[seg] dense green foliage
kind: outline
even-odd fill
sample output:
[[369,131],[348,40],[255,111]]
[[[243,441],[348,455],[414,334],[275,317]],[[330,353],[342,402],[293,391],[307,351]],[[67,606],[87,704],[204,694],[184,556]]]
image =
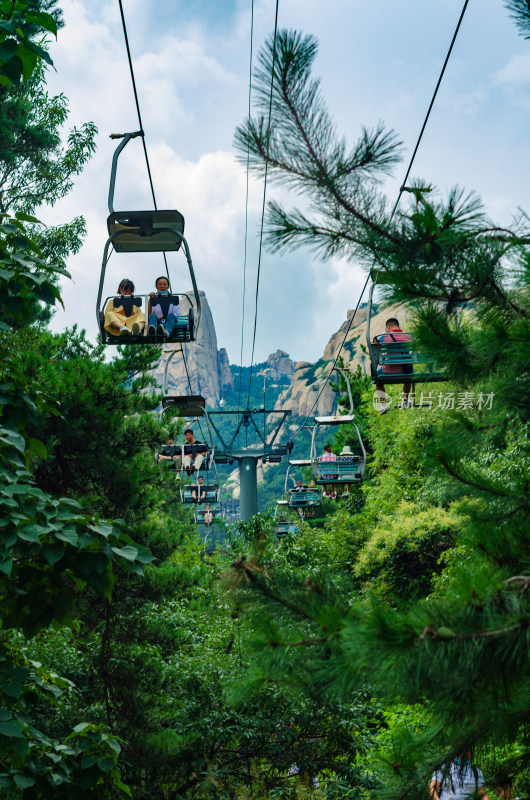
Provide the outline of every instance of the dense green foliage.
[[[327,521],[325,528],[338,562],[350,565],[351,593],[338,609],[336,593],[329,597],[322,577],[312,606],[297,594],[305,584],[255,564],[265,577],[255,581],[255,588],[311,618],[311,637],[319,653],[306,655],[314,676],[308,686],[319,696],[330,691],[346,700],[367,683],[387,708],[406,702],[416,712],[404,716],[406,727],[393,723],[392,753],[383,753],[380,794],[385,797],[424,796],[433,769],[472,746],[484,764],[490,791],[513,779],[520,794],[528,792],[530,754],[527,723],[530,610],[528,606],[528,506],[530,377],[527,350],[530,336],[528,250],[530,231],[525,214],[519,214],[510,229],[496,227],[485,215],[479,199],[456,188],[442,201],[430,185],[418,181],[408,189],[409,201],[394,215],[378,180],[399,161],[399,146],[392,132],[366,130],[352,151],[338,138],[311,70],[317,42],[297,33],[283,31],[261,52],[257,94],[258,115],[237,130],[236,144],[259,173],[268,162],[269,177],[309,198],[309,214],[286,210],[273,200],[269,205],[268,240],[272,250],[307,245],[326,255],[340,254],[378,268],[372,272],[385,300],[408,304],[414,311],[413,334],[430,364],[445,370],[448,383],[420,388],[433,399],[432,409],[393,411],[380,419],[372,412],[369,394],[364,399],[363,416],[372,413],[367,432],[372,477],[363,488],[363,504],[354,515],[344,508]],[[285,634],[283,651],[266,649],[270,661],[281,661],[292,644]],[[268,121],[268,91],[274,74],[272,112]],[[313,582],[314,559],[305,580]]]
[[[16,144],[0,228],[0,506],[0,789],[8,800],[123,797],[204,800],[287,798],[425,798],[432,770],[472,746],[490,791],[499,793],[513,781],[518,798],[530,795],[529,688],[529,362],[528,230],[522,215],[508,232],[489,223],[476,200],[464,201],[456,189],[445,202],[419,184],[411,189],[408,206],[392,219],[377,181],[399,158],[395,138],[381,130],[365,134],[350,154],[335,133],[310,72],[316,42],[282,32],[277,57],[265,51],[259,88],[265,98],[273,62],[277,79],[270,133],[262,116],[237,133],[245,153],[249,142],[255,168],[263,169],[264,137],[271,135],[271,175],[308,193],[319,222],[271,206],[270,240],[274,247],[305,243],[377,264],[386,299],[408,303],[415,311],[414,334],[433,363],[447,369],[448,383],[423,386],[434,406],[375,414],[370,383],[359,370],[349,376],[357,421],[368,451],[367,480],[346,499],[326,502],[320,512],[278,543],[270,513],[226,531],[227,546],[204,554],[191,513],[181,502],[175,473],[154,461],[154,448],[170,434],[181,435],[181,421],[162,421],[155,412],[160,399],[150,377],[158,348],[122,348],[111,361],[78,330],[50,334],[42,310],[61,300],[56,278],[67,278],[64,259],[79,246],[83,226],[60,235],[54,246],[40,234],[35,209],[60,197],[92,151],[93,128],[88,124],[63,148],[48,115],[65,122],[66,101],[45,97],[44,74],[24,49],[42,56],[29,42],[38,22],[51,32],[50,2],[0,4],[8,36],[13,19],[28,23],[0,53],[4,66],[0,118],[9,120],[0,157],[6,165],[12,156],[5,142]],[[355,443],[351,427],[342,426],[333,438],[334,451]],[[284,468],[270,467],[270,498],[280,495]],[[300,431],[293,454],[308,455],[308,433]],[[263,384],[255,382],[249,405],[261,406]],[[227,406],[238,407],[238,375]],[[271,406],[283,387],[279,383],[266,393]],[[338,387],[344,408],[344,379]]]

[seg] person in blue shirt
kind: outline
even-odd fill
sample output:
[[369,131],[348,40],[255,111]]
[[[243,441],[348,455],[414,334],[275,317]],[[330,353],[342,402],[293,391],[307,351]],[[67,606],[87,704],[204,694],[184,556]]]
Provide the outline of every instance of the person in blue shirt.
[[155,282],[156,292],[151,292],[149,296],[148,319],[148,334],[153,335],[160,333],[166,337],[170,337],[181,313],[177,297],[173,303],[173,297],[166,310],[162,308],[161,298],[166,297],[170,294],[169,289],[169,282],[167,277],[161,275]]

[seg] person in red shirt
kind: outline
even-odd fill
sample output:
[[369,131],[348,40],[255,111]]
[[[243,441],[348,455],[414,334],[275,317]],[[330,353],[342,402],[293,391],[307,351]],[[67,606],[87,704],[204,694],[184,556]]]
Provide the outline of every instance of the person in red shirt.
[[[386,321],[386,333],[378,336],[374,336],[374,344],[397,342],[412,342],[412,338],[411,334],[403,332],[400,327],[399,322],[396,318],[391,318]],[[412,364],[386,364],[378,367],[377,378],[384,378],[385,374],[391,374],[413,372],[413,368]],[[409,407],[409,396],[412,386],[411,382],[404,382],[402,388],[403,393],[402,402],[398,407],[405,408]],[[376,384],[376,390],[385,393],[385,386],[383,380],[379,380]],[[386,404],[381,407],[380,414],[382,414],[389,410],[391,404]]]

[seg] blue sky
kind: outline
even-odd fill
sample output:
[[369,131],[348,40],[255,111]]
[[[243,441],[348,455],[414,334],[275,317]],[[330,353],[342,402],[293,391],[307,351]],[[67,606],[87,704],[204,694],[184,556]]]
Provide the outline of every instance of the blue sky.
[[[247,106],[250,33],[250,1],[200,0],[123,0],[144,124],[159,208],[178,208],[186,217],[186,231],[200,288],[206,292],[214,317],[219,345],[227,348],[231,363],[239,360],[240,346],[245,204],[245,173],[236,161],[232,141],[235,127],[245,118]],[[384,187],[392,200],[396,197],[461,9],[461,0],[373,0],[369,3],[358,0],[279,0],[279,25],[314,34],[321,42],[314,72],[322,79],[322,91],[339,130],[353,144],[362,125],[372,126],[381,120],[405,142],[405,161]],[[519,37],[500,0],[471,0],[412,174],[427,179],[444,191],[456,183],[480,194],[491,217],[504,225],[519,206],[529,210],[528,120],[530,115],[530,44]],[[42,209],[41,218],[55,224],[81,213],[87,218],[88,236],[83,251],[69,262],[73,280],[62,288],[67,311],[57,313],[52,326],[58,330],[78,322],[95,338],[95,305],[101,258],[106,237],[107,193],[113,147],[107,134],[138,128],[117,0],[62,0],[66,24],[51,52],[58,72],[50,72],[49,91],[62,92],[71,100],[70,125],[93,119],[99,127],[98,151],[78,180],[74,192],[53,209]],[[357,300],[365,276],[357,265],[343,261],[321,262],[305,251],[282,257],[263,255],[255,360],[260,361],[280,347],[297,360],[315,361]],[[151,204],[141,145],[137,139],[125,151],[118,177],[115,208],[149,208]],[[250,180],[247,294],[244,363],[249,363],[253,321],[261,184]],[[148,291],[163,269],[160,256],[141,259],[115,255],[110,259],[105,293],[113,293],[121,276],[133,277],[138,291]],[[255,0],[254,55],[274,25],[274,0]],[[170,260],[175,290],[190,289],[183,256]],[[272,186],[268,197],[279,196]]]

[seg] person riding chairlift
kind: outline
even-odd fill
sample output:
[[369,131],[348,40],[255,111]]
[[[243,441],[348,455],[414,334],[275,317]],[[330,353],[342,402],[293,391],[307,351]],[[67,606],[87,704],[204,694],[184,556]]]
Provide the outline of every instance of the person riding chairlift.
[[127,302],[127,298],[132,297],[135,290],[134,283],[128,279],[124,279],[120,282],[117,293],[120,297],[111,298],[108,303],[105,310],[104,326],[106,331],[113,336],[117,336],[138,335],[142,334],[145,326],[145,315],[137,305],[131,305],[131,301]]
[[199,471],[207,454],[207,448],[205,444],[197,440],[195,440],[192,429],[186,429],[184,435],[186,442],[184,446],[184,455],[182,463],[183,469],[190,475],[197,471]]
[[210,507],[210,503],[205,505],[204,514],[204,524],[207,526],[211,526],[213,522],[213,514]]
[[208,487],[204,485],[204,477],[199,475],[197,479],[197,485],[193,488],[192,493],[192,498],[193,502],[197,503],[201,503],[205,501]]
[[[349,463],[353,462],[358,459],[352,451],[349,445],[345,445],[341,451],[338,458],[339,463]],[[345,483],[341,497],[349,497],[349,491],[351,484],[349,483]]]
[[[412,335],[401,330],[398,319],[396,318],[389,318],[386,322],[386,333],[374,337],[373,342],[376,344],[396,342],[412,342]],[[382,378],[385,374],[413,373],[413,365],[408,363],[406,364],[387,364],[379,366],[377,372],[377,378]],[[395,407],[405,409],[413,406],[413,398],[409,401],[409,395],[411,391],[412,384],[409,382],[404,382],[402,388],[402,403]],[[385,386],[383,381],[377,381],[375,390],[385,395]],[[390,409],[391,403],[382,404],[380,411],[380,415],[385,413]]]
[[[323,480],[336,480],[338,475],[337,467],[328,462],[337,462],[337,455],[332,452],[332,447],[330,443],[326,443],[323,449],[324,451],[319,460],[322,465],[326,465],[320,467],[320,475]],[[332,484],[324,485],[324,496],[330,498],[336,498],[336,493]]]
[[157,303],[157,297],[169,295],[169,282],[166,277],[162,276],[155,280],[156,292],[151,292],[149,296],[148,310],[149,318],[148,317],[149,325],[148,331],[149,335],[161,334],[168,338],[170,337],[177,322],[180,317],[181,312],[179,304],[170,303],[165,316],[159,300]]

